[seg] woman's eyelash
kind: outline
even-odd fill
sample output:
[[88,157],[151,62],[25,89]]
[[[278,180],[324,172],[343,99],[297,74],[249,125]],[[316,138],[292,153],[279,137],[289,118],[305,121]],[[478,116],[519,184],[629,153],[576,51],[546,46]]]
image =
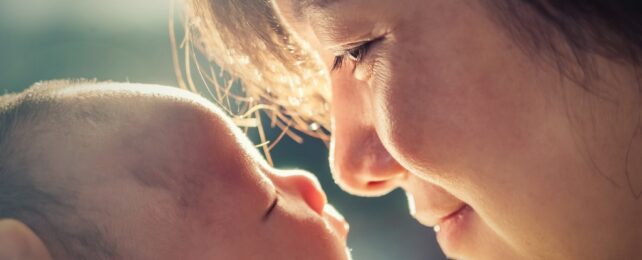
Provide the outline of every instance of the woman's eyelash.
[[365,56],[368,52],[370,48],[373,43],[380,39],[376,39],[371,41],[366,42],[356,47],[344,51],[341,55],[335,56],[331,71],[334,71],[340,69],[345,61],[346,57],[357,63],[357,64],[362,61]]
[[335,71],[341,68],[343,64],[343,62],[344,56],[342,55],[338,56],[336,56],[334,57],[334,61],[332,66],[331,71]]

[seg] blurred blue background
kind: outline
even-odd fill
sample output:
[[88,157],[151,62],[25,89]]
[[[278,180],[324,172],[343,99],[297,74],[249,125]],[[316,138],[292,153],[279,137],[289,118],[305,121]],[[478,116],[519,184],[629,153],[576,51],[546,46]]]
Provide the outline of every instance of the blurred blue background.
[[[86,78],[104,80],[150,83],[177,86],[172,62],[168,28],[170,0],[0,0],[0,85],[4,92],[17,92],[38,81],[67,78]],[[331,180],[327,160],[328,150],[323,142],[307,137],[302,144],[298,144],[286,137],[271,153],[276,166],[286,168],[302,168],[317,174],[332,203],[344,214],[351,224],[349,245],[353,250],[353,255],[357,260],[422,259],[445,259],[436,244],[433,231],[418,224],[409,216],[404,192],[398,190],[382,198],[367,199],[350,196],[342,192]],[[278,136],[278,129],[268,129],[268,135],[272,140]],[[256,140],[255,132],[250,132],[251,136]]]

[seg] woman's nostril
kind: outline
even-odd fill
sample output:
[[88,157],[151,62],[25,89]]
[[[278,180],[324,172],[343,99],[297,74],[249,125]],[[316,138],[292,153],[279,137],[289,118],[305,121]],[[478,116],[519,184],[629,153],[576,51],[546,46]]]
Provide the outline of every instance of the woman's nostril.
[[[333,144],[331,156],[332,166],[332,172],[336,183],[345,190],[355,195],[366,196],[377,196],[384,195],[399,186],[405,177],[407,172],[388,151],[382,143],[378,135],[372,126],[364,125],[363,128],[353,129],[353,131],[344,131],[342,136],[337,136]],[[342,140],[352,140],[348,142],[347,141],[339,142]],[[352,138],[344,138],[348,136]]]
[[368,188],[374,189],[378,189],[384,187],[382,186],[387,186],[387,182],[385,181],[372,181],[367,183]]
[[364,160],[354,168],[355,164],[338,164],[334,166],[333,176],[337,184],[343,189],[354,195],[371,197],[384,195],[393,190],[401,184],[405,178],[407,171],[394,160],[388,160],[384,163],[370,160]]

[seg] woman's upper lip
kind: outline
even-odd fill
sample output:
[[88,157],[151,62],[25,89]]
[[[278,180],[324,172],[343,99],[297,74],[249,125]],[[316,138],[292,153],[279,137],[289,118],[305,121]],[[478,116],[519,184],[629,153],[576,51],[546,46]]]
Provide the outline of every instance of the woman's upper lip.
[[451,210],[424,209],[424,210],[419,209],[415,212],[414,217],[422,224],[429,227],[432,227],[440,225],[450,218],[454,216],[467,206],[466,202],[458,205],[456,207],[452,207]]
[[466,208],[467,204],[463,204],[458,208],[450,213],[440,218],[439,219],[436,224],[437,225],[439,225],[443,223],[452,217],[456,215],[460,212],[465,208]]

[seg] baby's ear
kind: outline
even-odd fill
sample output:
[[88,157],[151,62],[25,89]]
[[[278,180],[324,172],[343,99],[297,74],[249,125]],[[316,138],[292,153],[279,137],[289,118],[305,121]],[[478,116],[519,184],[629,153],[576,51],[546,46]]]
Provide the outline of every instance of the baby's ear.
[[9,219],[0,219],[0,260],[50,260],[52,259],[47,249],[41,240],[31,229],[21,222]]

